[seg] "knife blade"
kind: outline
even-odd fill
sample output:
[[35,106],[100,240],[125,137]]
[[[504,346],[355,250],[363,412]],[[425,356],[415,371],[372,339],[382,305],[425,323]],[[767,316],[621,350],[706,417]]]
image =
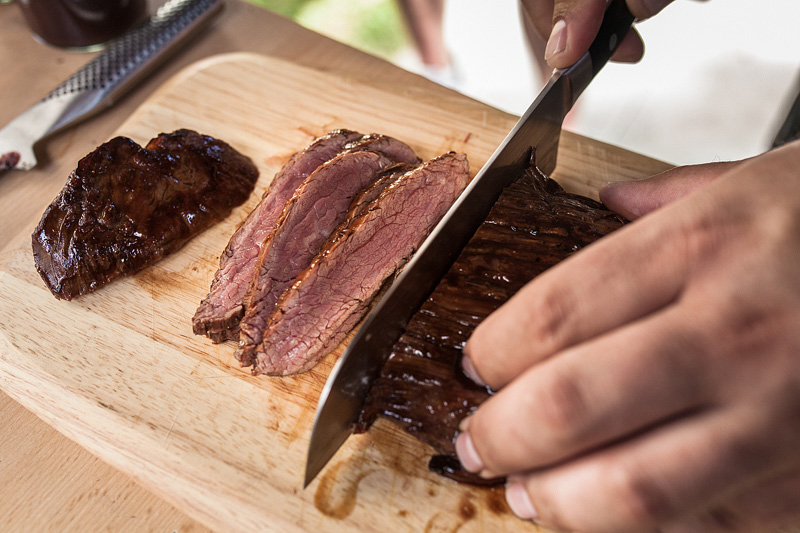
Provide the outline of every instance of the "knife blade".
[[483,221],[501,193],[530,163],[534,150],[536,165],[547,174],[554,171],[563,119],[588,84],[608,61],[630,28],[634,18],[623,0],[612,0],[608,6],[598,33],[589,50],[577,63],[568,69],[555,71],[544,88],[479,172],[431,233],[368,317],[332,371],[320,396],[309,445],[304,482],[305,488],[324,467],[350,435],[359,417],[369,390],[411,317],[428,297]]
[[48,135],[89,116],[112,104],[122,93],[129,89],[162,60],[178,43],[182,42],[223,6],[222,0],[169,0],[146,22],[107,44],[102,52],[52,91],[36,104],[15,118],[0,131],[0,171],[14,169],[29,170],[37,164],[34,145]]

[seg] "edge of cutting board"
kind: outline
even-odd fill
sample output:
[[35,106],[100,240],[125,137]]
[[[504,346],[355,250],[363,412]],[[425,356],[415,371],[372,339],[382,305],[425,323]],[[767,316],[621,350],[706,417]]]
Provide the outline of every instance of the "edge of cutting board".
[[[215,261],[233,230],[257,202],[272,176],[289,155],[329,129],[346,127],[386,133],[408,141],[424,159],[452,149],[469,153],[473,176],[517,119],[453,92],[435,99],[423,90],[400,88],[395,92],[360,84],[347,78],[249,52],[217,55],[186,67],[153,93],[116,131],[141,143],[170,128],[187,127],[221,138],[253,157],[263,174],[251,199],[225,220],[196,237],[181,250],[144,271],[71,302],[57,301],[45,288],[32,266],[29,237],[32,225],[0,253],[0,388],[62,433],[204,523],[221,530],[329,531],[414,529],[474,531],[534,528],[510,515],[500,489],[485,489],[453,483],[427,471],[428,449],[387,422],[378,422],[368,434],[352,437],[308,490],[301,490],[303,463],[316,401],[337,354],[328,357],[311,372],[294,378],[256,378],[232,365],[233,343],[213,345],[191,334],[189,321],[216,268]],[[595,197],[597,185],[609,180],[638,178],[669,166],[565,131],[555,177],[568,189]],[[239,94],[235,88],[244,81],[259,82],[258,94]]]

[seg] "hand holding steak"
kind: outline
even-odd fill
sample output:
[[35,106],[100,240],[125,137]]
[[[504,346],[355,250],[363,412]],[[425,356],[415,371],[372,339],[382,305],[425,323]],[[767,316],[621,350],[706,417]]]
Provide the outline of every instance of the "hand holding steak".
[[503,481],[496,479],[484,479],[462,470],[455,454],[454,441],[460,422],[491,395],[487,389],[472,382],[459,369],[462,348],[473,330],[492,312],[503,304],[532,278],[594,241],[621,226],[624,220],[593,200],[564,192],[558,184],[532,167],[504,191],[486,219],[430,296],[410,321],[369,393],[358,430],[363,431],[379,416],[389,419],[405,431],[433,447],[437,455],[430,461],[431,468],[457,480],[482,484]]
[[741,162],[708,164],[674,169],[650,179],[615,184],[600,193],[609,206],[639,219],[533,281],[477,329],[467,345],[476,374],[498,392],[471,415],[461,434],[459,455],[470,470],[511,476],[506,493],[517,514],[558,530],[637,531],[664,529],[674,531],[777,531],[795,528],[800,521],[800,250],[800,143],[796,142]]
[[259,172],[251,160],[223,142],[190,130],[179,130],[172,133],[159,135],[143,148],[131,140],[123,137],[114,138],[80,160],[64,188],[46,210],[32,237],[33,254],[37,269],[48,287],[56,297],[68,300],[94,290],[119,277],[137,272],[179,248],[193,236],[230,214],[231,210],[245,201],[254,187]]

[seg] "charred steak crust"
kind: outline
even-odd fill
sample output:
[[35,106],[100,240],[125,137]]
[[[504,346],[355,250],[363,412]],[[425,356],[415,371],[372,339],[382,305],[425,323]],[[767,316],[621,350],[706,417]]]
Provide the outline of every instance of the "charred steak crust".
[[488,216],[447,274],[408,324],[405,332],[397,342],[379,378],[372,387],[356,430],[365,431],[378,416],[388,419],[405,431],[433,448],[436,454],[429,465],[431,469],[459,481],[482,484],[488,482],[462,470],[455,455],[454,442],[459,422],[491,395],[489,391],[474,384],[460,370],[461,349],[476,326],[531,279],[575,252],[623,225],[625,221],[596,201],[565,192],[556,182],[530,167],[519,179],[505,190]]
[[67,300],[92,291],[117,278],[137,272],[179,248],[193,236],[225,217],[251,194],[259,173],[253,162],[223,141],[182,128],[172,133],[162,133],[143,148],[125,136],[111,139],[80,160],[63,189],[46,210],[31,238],[36,267],[47,286],[56,297]]
[[339,154],[348,144],[363,138],[362,134],[354,131],[342,129],[333,131],[317,139],[304,149],[295,153],[276,175],[257,206],[234,233],[220,257],[220,265],[213,279],[209,293],[201,302],[193,318],[193,333],[200,335],[206,335],[216,342],[239,339],[239,323],[244,313],[242,302],[254,273],[256,261],[263,243],[269,235],[285,204],[308,176],[321,165]]
[[291,287],[283,293],[267,322],[262,341],[257,347],[254,374],[287,375],[306,371],[340,343],[363,316],[386,279],[407,260],[461,192],[469,180],[468,162],[464,154],[447,153],[403,174],[386,187],[369,205],[353,210]]
[[286,204],[273,230],[262,246],[256,265],[254,275],[244,301],[245,312],[240,325],[240,341],[235,355],[244,367],[254,365],[256,348],[261,342],[266,322],[281,294],[293,283],[295,279],[311,262],[326,240],[345,217],[352,201],[364,189],[379,180],[384,169],[394,165],[394,161],[380,153],[369,151],[344,152],[322,165],[309,176]]

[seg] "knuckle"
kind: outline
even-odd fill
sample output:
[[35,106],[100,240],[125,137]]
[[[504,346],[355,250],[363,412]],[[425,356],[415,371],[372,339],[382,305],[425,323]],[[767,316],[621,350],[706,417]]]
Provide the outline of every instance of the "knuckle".
[[672,241],[674,245],[674,253],[683,260],[688,263],[696,262],[698,258],[705,258],[702,264],[709,260],[718,258],[732,241],[733,237],[741,233],[740,223],[736,220],[732,220],[728,217],[714,213],[697,213],[684,222],[683,226],[675,226]]
[[609,492],[610,500],[618,505],[619,520],[627,527],[636,529],[650,527],[660,523],[671,517],[674,511],[674,505],[664,488],[652,477],[646,474],[643,469],[623,463],[617,465],[607,478],[610,482]]
[[529,322],[531,326],[534,339],[543,350],[550,353],[565,346],[569,343],[569,333],[571,329],[571,318],[573,314],[575,305],[569,293],[565,291],[556,289],[551,289],[540,292],[533,304],[529,308]]
[[562,371],[555,374],[546,382],[535,390],[533,397],[535,404],[530,407],[541,414],[542,422],[556,441],[562,442],[574,436],[584,426],[589,409],[588,398],[579,381],[572,375]]

